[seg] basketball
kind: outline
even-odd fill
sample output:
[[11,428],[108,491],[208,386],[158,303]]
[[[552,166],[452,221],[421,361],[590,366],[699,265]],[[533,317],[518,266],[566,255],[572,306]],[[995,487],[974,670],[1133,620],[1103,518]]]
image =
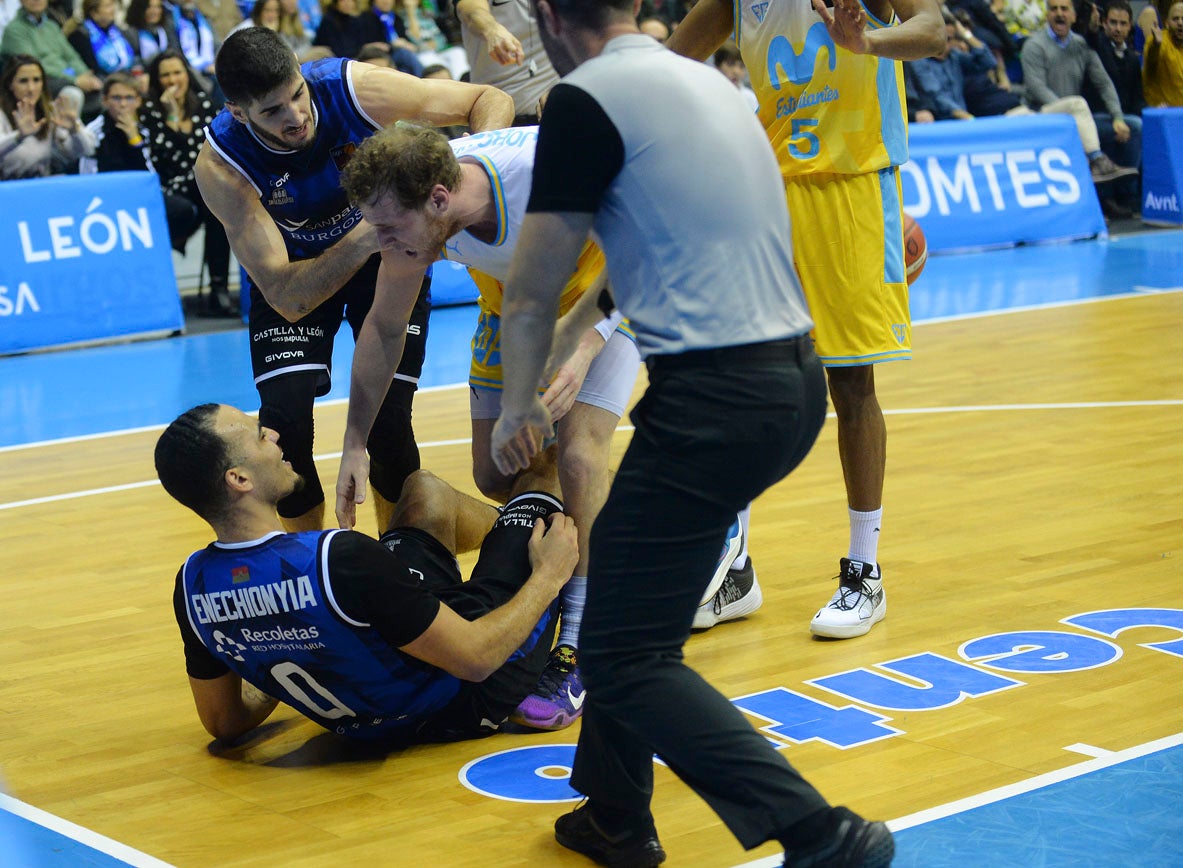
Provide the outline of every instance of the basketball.
[[927,246],[924,234],[918,223],[909,214],[904,214],[903,235],[907,285],[913,284],[923,271],[927,258]]

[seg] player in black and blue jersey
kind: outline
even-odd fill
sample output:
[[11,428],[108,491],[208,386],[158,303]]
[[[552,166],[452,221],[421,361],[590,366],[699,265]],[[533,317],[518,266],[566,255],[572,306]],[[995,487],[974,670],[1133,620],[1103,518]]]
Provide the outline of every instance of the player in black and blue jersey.
[[[264,28],[250,28],[229,36],[217,55],[219,81],[227,99],[226,108],[211,123],[194,171],[204,199],[226,228],[232,248],[252,283],[249,331],[253,371],[260,398],[262,423],[282,434],[286,453],[307,486],[280,503],[279,512],[288,530],[311,530],[323,527],[324,495],[313,460],[312,401],[329,391],[333,340],[345,317],[356,335],[372,302],[376,284],[384,279],[377,239],[340,188],[339,174],[358,144],[379,129],[402,119],[436,125],[465,124],[474,131],[506,127],[513,119],[513,101],[494,88],[449,81],[423,80],[387,69],[339,58],[299,65],[280,35]],[[430,303],[428,278],[424,282],[408,326],[407,346],[371,439],[372,475],[379,529],[385,529],[405,477],[420,466],[411,424],[411,404],[422,364]]]
[[[492,734],[536,684],[554,638],[559,593],[578,559],[575,526],[551,492],[529,490],[541,477],[521,479],[514,497],[500,510],[462,494],[424,470],[409,475],[388,533],[379,541],[349,530],[284,532],[275,506],[303,483],[282,452],[276,432],[231,406],[206,404],[180,415],[161,436],[155,450],[156,470],[167,492],[209,522],[217,540],[189,557],[175,579],[174,608],[185,646],[186,666],[199,717],[209,733],[220,740],[239,737],[263,722],[281,700],[331,731],[354,738],[404,741],[444,741]],[[462,582],[454,555],[481,547],[470,581]]]

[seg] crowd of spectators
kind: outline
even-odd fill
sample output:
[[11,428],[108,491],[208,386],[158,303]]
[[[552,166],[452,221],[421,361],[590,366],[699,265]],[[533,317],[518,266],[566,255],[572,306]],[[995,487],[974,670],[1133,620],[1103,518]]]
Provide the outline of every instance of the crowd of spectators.
[[1141,113],[1146,106],[1183,106],[1183,1],[1168,0],[1147,4],[1137,16],[1129,0],[1111,0],[1102,8],[1088,0],[993,0],[950,0],[944,8],[948,45],[941,55],[904,64],[909,118],[919,123],[1000,115],[1064,113],[1074,118],[1107,218],[1129,218],[1140,206],[1138,169],[1141,161]]
[[224,103],[214,61],[222,41],[236,29],[259,25],[279,32],[302,61],[336,56],[371,60],[420,77],[428,66],[458,79],[468,69],[451,5],[442,13],[435,0],[329,0],[323,8],[317,0],[27,0],[0,0],[0,180],[112,171],[148,171],[156,174],[161,185],[172,248],[183,253],[198,229],[204,227],[203,266],[208,270],[210,291],[203,299],[201,312],[210,315],[235,315],[228,288],[230,252],[223,228],[206,207],[193,177],[193,166],[204,139],[204,128]]
[[[149,170],[160,176],[173,247],[181,252],[198,227],[205,226],[205,261],[211,280],[210,313],[230,312],[226,283],[228,251],[219,223],[211,218],[193,181],[192,168],[207,122],[223,103],[214,65],[218,46],[235,29],[259,25],[279,32],[302,61],[337,55],[388,65],[415,76],[442,75],[498,85],[515,97],[521,123],[536,122],[546,91],[556,78],[540,46],[530,0],[322,0],[166,0],[79,0],[7,0],[0,0],[0,180],[84,171]],[[1075,119],[1107,217],[1126,217],[1139,207],[1140,114],[1145,106],[1183,105],[1183,0],[1157,0],[1136,11],[1129,0],[1111,0],[1101,9],[1089,0],[946,0],[947,48],[939,56],[905,64],[909,118],[916,123],[1062,111]],[[684,0],[643,0],[639,15],[642,31],[663,43],[692,5]],[[738,51],[725,45],[713,62],[756,107]]]

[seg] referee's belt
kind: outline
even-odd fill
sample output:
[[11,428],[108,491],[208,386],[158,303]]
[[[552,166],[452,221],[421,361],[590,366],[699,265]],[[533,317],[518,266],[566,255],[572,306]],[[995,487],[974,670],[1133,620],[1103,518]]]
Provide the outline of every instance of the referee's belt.
[[704,349],[689,350],[685,352],[653,355],[646,359],[647,368],[651,372],[698,368],[724,368],[764,362],[787,361],[802,363],[812,349],[812,341],[808,333],[795,337],[763,342]]

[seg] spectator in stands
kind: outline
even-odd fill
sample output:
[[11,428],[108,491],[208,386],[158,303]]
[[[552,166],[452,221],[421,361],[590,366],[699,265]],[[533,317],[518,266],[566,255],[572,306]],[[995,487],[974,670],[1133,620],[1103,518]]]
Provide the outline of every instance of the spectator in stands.
[[757,112],[759,108],[758,98],[748,84],[747,71],[741,53],[733,42],[727,42],[714,52],[713,59],[714,65],[741,93],[753,113]]
[[126,23],[135,41],[135,46],[142,63],[147,64],[160,52],[168,48],[180,49],[172,16],[165,13],[163,0],[130,0],[126,12]]
[[231,33],[253,26],[265,27],[278,32],[281,15],[281,9],[279,0],[255,0],[251,7],[247,16],[232,29]]
[[[123,73],[113,73],[105,79],[102,93],[104,111],[86,127],[97,142],[94,154],[79,161],[79,174],[121,171],[155,171],[150,158],[147,135],[140,123],[141,98],[136,80]],[[172,248],[183,254],[187,241],[201,224],[201,218],[197,207],[187,199],[164,191],[165,210]]]
[[314,29],[305,25],[305,16],[298,0],[280,0],[280,17],[278,31],[302,63],[327,56],[328,52],[313,48],[312,41]]
[[220,46],[227,36],[246,17],[234,0],[195,0],[197,8],[212,30],[216,46]]
[[1018,57],[1018,46],[1004,24],[986,0],[948,0],[945,8],[950,12],[964,25],[1004,63]]
[[17,55],[7,60],[0,78],[0,180],[43,177],[54,173],[54,157],[76,164],[80,157],[93,153],[95,145],[93,136],[83,127],[70,93],[62,92],[51,104],[46,86],[46,75],[41,63],[30,55]]
[[[1146,104],[1143,93],[1141,61],[1130,41],[1133,19],[1132,8],[1128,0],[1112,0],[1106,8],[1102,24],[1102,34],[1097,40],[1095,50],[1116,91],[1124,115],[1140,115]],[[1094,112],[1102,112],[1106,109],[1098,93],[1090,84],[1085,90],[1085,96]]]
[[324,10],[323,17],[312,44],[327,48],[333,55],[343,58],[356,58],[364,46],[372,44],[387,45],[386,32],[380,20],[372,14],[359,14],[359,0],[331,0]]
[[[396,0],[398,12],[406,27],[405,38],[415,45],[419,59],[425,65],[440,63],[448,66],[454,77],[470,69],[465,49],[461,44],[460,23],[450,0]],[[503,5],[510,0],[499,0]],[[446,15],[441,9],[447,9]]]
[[101,79],[115,72],[129,73],[142,71],[142,64],[137,48],[138,40],[116,24],[117,0],[82,0],[82,22],[72,18],[68,39],[88,68],[94,71]]
[[373,15],[381,22],[388,47],[388,52],[395,68],[418,77],[422,77],[423,65],[418,56],[418,46],[407,38],[405,20],[395,11],[395,0],[372,0],[369,14]]
[[1044,113],[1061,109],[1065,100],[1084,102],[1082,94],[1087,80],[1095,88],[1111,121],[1100,127],[1092,122],[1100,138],[1092,140],[1078,118],[1082,141],[1089,159],[1093,181],[1099,184],[1137,173],[1141,147],[1141,120],[1136,116],[1123,114],[1115,88],[1096,53],[1090,49],[1083,37],[1070,30],[1077,17],[1071,0],[1047,0],[1048,27],[1031,35],[1024,43],[1021,52],[1026,102],[1034,109]]
[[1174,2],[1166,10],[1166,31],[1153,19],[1140,19],[1145,37],[1143,84],[1147,104],[1156,107],[1166,106],[1183,107],[1183,2]]
[[937,120],[956,119],[971,119],[975,116],[967,109],[964,84],[968,76],[988,73],[996,68],[998,62],[990,49],[956,17],[945,10],[946,45],[941,53],[932,57],[909,62],[917,90],[932,104],[932,112]]
[[[1141,61],[1130,40],[1133,17],[1129,0],[1112,0],[1105,9],[1100,31],[1095,40],[1094,49],[1116,91],[1123,114],[1128,118],[1132,116],[1139,118],[1145,105],[1143,94]],[[1139,179],[1135,176],[1114,181],[1111,191],[1113,195],[1101,199],[1109,217],[1122,218],[1130,216],[1139,208],[1140,198]],[[1084,94],[1099,130],[1111,127],[1112,121],[1101,96],[1091,82],[1086,82]]]
[[917,85],[911,63],[905,62],[903,66],[908,119],[909,123],[931,123],[935,121],[934,106],[927,96],[921,93]]
[[[194,0],[180,0],[179,3],[165,5],[171,16],[180,49],[184,55],[188,67],[204,76],[212,76],[214,72],[214,62],[217,49],[220,44],[210,23],[199,9]],[[203,79],[200,83],[204,89],[209,83]]]
[[669,38],[671,31],[669,26],[662,18],[655,16],[651,16],[638,19],[638,27],[640,31],[646,35],[650,36],[660,43],[664,45]]
[[67,85],[74,85],[86,95],[81,116],[88,118],[96,116],[101,107],[101,80],[86,64],[63,34],[60,27],[47,13],[47,0],[20,0],[21,10],[7,25],[0,40],[0,56],[7,58],[19,55],[31,56],[39,61],[45,77],[43,87],[54,97]]
[[210,97],[195,86],[183,53],[170,49],[159,53],[149,66],[149,98],[143,117],[143,125],[149,137],[152,159],[165,193],[182,197],[192,203],[200,212],[205,229],[204,263],[209,268],[210,294],[200,313],[213,316],[234,316],[228,289],[230,247],[222,224],[206,207],[194,178],[194,164],[205,138],[205,129],[216,113]]

